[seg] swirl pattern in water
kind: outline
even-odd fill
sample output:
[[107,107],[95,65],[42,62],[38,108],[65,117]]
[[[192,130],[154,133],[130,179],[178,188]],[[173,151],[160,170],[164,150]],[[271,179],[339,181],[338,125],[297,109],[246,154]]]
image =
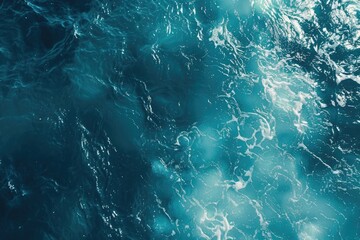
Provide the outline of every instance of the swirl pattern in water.
[[357,0],[133,0],[2,0],[0,7],[0,240],[115,239],[215,239],[354,240],[360,239],[360,4]]

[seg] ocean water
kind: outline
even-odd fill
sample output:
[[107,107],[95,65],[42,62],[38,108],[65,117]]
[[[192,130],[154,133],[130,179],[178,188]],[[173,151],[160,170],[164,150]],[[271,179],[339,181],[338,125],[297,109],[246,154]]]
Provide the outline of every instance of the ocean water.
[[335,239],[360,240],[360,2],[356,0],[157,0],[1,0],[0,7],[0,240],[157,239],[250,240],[254,239],[319,240]]

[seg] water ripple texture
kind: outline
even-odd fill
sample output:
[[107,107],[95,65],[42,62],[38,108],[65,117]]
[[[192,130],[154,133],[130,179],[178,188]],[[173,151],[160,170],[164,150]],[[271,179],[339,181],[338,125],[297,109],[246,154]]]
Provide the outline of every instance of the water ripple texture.
[[247,240],[260,239],[309,240],[360,240],[360,2],[355,0],[150,0],[2,0],[0,7],[0,240],[152,239]]

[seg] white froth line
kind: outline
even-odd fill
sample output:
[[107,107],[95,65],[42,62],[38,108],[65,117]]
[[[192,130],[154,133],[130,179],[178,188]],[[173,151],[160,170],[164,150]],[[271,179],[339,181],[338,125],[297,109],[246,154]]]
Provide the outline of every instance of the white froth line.
[[319,157],[309,150],[305,144],[304,143],[300,143],[298,146],[303,149],[314,157],[318,160],[325,166],[330,169],[333,174],[337,175],[341,173],[341,171],[339,170],[333,170],[331,166],[326,163]]

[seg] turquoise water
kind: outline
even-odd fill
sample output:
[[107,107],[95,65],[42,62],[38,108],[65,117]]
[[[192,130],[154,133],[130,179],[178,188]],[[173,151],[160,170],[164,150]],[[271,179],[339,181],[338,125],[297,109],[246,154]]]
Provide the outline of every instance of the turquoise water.
[[360,140],[360,3],[356,0],[237,0],[152,1],[86,0],[81,1],[39,0],[4,0],[0,7],[0,239],[272,239],[301,240],[346,239],[360,239]]

